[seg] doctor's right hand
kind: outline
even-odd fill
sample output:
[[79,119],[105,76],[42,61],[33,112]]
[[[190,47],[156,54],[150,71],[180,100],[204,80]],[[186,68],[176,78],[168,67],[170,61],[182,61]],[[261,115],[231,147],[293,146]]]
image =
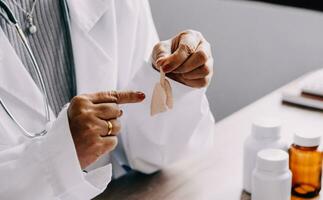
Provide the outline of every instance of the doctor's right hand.
[[[145,99],[145,94],[141,92],[135,92],[131,91],[121,92],[111,91],[113,92],[102,92],[91,94],[86,94],[74,97],[71,102],[68,111],[69,125],[79,161],[82,169],[85,168],[95,161],[102,155],[107,152],[111,152],[117,145],[117,135],[121,128],[121,126],[117,119],[122,116],[122,111],[117,104],[138,103]],[[110,132],[109,122],[111,123],[113,128]]]

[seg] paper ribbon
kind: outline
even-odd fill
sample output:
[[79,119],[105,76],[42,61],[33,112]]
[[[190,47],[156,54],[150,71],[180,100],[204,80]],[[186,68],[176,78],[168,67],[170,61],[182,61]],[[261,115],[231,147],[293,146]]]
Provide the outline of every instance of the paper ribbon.
[[165,112],[168,110],[173,108],[173,98],[172,89],[170,83],[167,79],[164,72],[163,72],[161,68],[160,73],[160,80],[157,84],[156,82],[153,92],[151,103],[151,116],[153,116],[159,113]]

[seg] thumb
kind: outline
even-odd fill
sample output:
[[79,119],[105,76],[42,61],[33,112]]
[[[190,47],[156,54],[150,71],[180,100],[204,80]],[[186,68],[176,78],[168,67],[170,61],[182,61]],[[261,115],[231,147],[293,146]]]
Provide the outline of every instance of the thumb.
[[171,55],[171,47],[172,41],[170,40],[165,40],[167,41],[162,41],[156,44],[154,47],[152,55],[152,63],[156,69],[160,70],[160,68],[164,66],[165,58],[166,58]]

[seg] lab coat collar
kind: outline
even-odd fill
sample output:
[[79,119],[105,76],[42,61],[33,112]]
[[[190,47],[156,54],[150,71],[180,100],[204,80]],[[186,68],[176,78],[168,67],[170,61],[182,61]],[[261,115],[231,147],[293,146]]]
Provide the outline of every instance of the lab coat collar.
[[67,0],[70,14],[71,18],[75,20],[75,21],[84,31],[89,32],[99,20],[108,9],[110,4],[110,0]]
[[[114,9],[114,4],[113,0],[68,0],[68,4],[71,20],[71,33],[75,67],[77,90],[77,94],[109,90],[115,89],[117,80],[118,71],[116,67],[116,55],[117,47],[116,40],[117,42],[116,33],[116,19]],[[100,21],[102,21],[101,26]]]

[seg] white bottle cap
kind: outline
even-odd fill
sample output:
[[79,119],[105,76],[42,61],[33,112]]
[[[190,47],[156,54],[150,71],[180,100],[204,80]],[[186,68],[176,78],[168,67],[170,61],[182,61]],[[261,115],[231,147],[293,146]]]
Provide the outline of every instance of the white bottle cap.
[[252,129],[252,133],[255,138],[262,139],[275,139],[280,138],[281,121],[276,119],[268,118],[259,118],[253,122]]
[[288,166],[289,156],[285,151],[277,149],[265,149],[257,153],[257,165],[256,163],[257,169],[258,169],[271,172],[278,172],[288,170]]
[[297,131],[294,135],[294,144],[299,145],[297,146],[308,147],[313,147],[318,146],[320,145],[321,137],[320,135],[306,134],[298,132]]

